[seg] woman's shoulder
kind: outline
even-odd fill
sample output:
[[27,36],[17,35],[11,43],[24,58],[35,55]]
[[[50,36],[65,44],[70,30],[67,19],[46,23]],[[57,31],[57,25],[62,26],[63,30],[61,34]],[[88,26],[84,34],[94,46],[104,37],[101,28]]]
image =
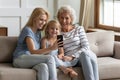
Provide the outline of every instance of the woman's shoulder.
[[75,31],[79,31],[84,30],[84,27],[77,24],[78,25],[74,25],[75,27]]
[[33,36],[33,34],[32,30],[28,27],[24,27],[21,32],[20,35],[20,37]]
[[78,24],[74,24],[75,28],[76,29],[80,29],[84,27]]
[[23,28],[22,31],[31,31],[31,28],[27,26]]
[[30,32],[31,32],[31,31],[29,27],[23,27],[20,34],[22,34],[20,35],[26,34]]

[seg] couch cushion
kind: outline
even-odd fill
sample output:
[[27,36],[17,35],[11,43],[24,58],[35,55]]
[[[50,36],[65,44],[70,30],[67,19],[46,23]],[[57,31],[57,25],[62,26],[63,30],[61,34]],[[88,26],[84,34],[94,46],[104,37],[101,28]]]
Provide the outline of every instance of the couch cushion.
[[14,50],[16,46],[17,41],[17,37],[10,37],[4,36],[0,36],[0,62],[11,62],[12,60],[12,55]]
[[114,32],[112,31],[104,31],[100,32],[95,32],[87,33],[88,40],[90,44],[90,47],[95,54],[96,52],[96,55],[100,57],[101,56],[112,56],[113,55],[114,43]]
[[117,79],[115,80],[120,79],[120,59],[116,59],[111,57],[101,57],[99,58],[98,59],[98,63],[99,71],[100,79],[113,79],[111,80]]
[[2,63],[4,64],[0,64],[0,80],[36,80],[36,71],[32,69],[26,69],[18,68],[14,68],[13,69],[12,64]]

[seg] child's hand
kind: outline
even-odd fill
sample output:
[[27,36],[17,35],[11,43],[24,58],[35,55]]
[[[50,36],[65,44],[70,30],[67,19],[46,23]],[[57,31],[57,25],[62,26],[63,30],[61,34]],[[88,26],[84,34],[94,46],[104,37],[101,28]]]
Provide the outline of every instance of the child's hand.
[[58,48],[58,45],[57,40],[56,40],[51,47],[51,50],[54,50]]
[[58,58],[62,60],[64,55],[65,54],[60,54],[59,53]]
[[65,61],[69,61],[73,60],[73,57],[71,56],[63,56],[63,60]]

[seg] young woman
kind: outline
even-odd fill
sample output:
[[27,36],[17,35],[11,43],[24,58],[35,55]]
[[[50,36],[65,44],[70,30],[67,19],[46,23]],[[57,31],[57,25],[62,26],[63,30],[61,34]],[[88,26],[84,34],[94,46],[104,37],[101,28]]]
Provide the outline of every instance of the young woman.
[[22,30],[19,36],[17,46],[14,52],[13,57],[13,64],[15,67],[26,68],[32,68],[36,70],[37,72],[37,80],[57,80],[57,75],[55,61],[53,57],[49,55],[45,55],[43,54],[48,53],[53,50],[57,49],[58,45],[57,47],[57,41],[53,43],[53,45],[49,47],[44,49],[40,49],[41,45],[40,47],[41,36],[41,32],[43,29],[45,25],[48,20],[49,16],[48,12],[42,8],[35,8],[32,13],[26,25],[25,26]]
[[99,80],[98,67],[97,62],[97,58],[95,54],[90,50],[88,41],[83,26],[75,25],[73,25],[76,17],[75,15],[75,11],[72,7],[68,6],[62,6],[58,11],[57,16],[58,20],[61,25],[61,32],[62,30],[61,34],[63,35],[64,39],[64,49],[65,55],[69,55],[70,56],[66,56],[66,60],[69,61],[73,61],[74,64],[77,64],[82,66],[83,73],[85,78],[85,80]]
[[[61,28],[60,24],[58,24],[60,23],[54,20],[50,20],[52,21],[49,21],[45,29],[45,36],[42,40],[41,43],[41,47],[44,49],[50,47],[54,44],[57,39],[57,35],[59,35],[61,30],[60,28]],[[63,47],[59,47],[58,49],[54,50],[49,53],[46,54],[51,55],[55,58],[56,64],[56,66],[60,69],[66,74],[68,74],[69,73],[71,77],[76,77],[78,74],[71,68],[69,67],[73,65],[70,64],[72,63],[68,61],[64,61],[64,52]]]

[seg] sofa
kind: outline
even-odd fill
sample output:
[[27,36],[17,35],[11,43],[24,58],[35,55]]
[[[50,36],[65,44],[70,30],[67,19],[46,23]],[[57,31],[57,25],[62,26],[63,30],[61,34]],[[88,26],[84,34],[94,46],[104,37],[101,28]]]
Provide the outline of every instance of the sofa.
[[[87,37],[90,44],[90,47],[95,54],[96,54],[98,58],[98,62],[99,74],[100,80],[120,80],[120,42],[118,42],[114,41],[114,32],[112,31],[105,31],[101,32],[95,32],[87,33]],[[28,69],[18,68],[13,67],[12,62],[12,54],[16,46],[17,41],[17,37],[8,36],[0,36],[0,80],[37,80],[36,75],[36,71],[32,69]],[[58,74],[58,80],[84,80],[84,77],[82,72],[82,68],[80,67],[74,67],[74,69],[77,73],[78,71],[78,77],[72,78],[67,75],[65,75],[58,69],[56,69]]]

